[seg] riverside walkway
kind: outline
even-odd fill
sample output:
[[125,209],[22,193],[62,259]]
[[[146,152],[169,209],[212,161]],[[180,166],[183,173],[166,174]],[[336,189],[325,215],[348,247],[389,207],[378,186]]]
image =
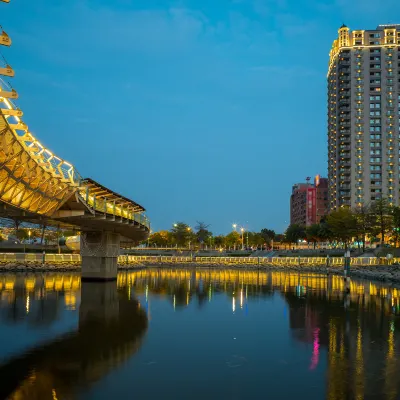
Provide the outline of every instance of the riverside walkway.
[[[193,264],[193,263],[206,266],[209,265],[228,265],[293,266],[327,266],[327,259],[323,257],[214,257],[188,256],[184,257],[176,256],[146,256],[120,255],[118,258],[118,264],[124,265],[145,263],[146,264],[168,264],[172,265]],[[64,264],[69,263],[80,264],[82,260],[80,254],[53,254],[27,253],[0,253],[0,263],[39,263]],[[375,266],[387,264],[386,258],[368,257],[353,257],[351,260],[351,265],[356,266]],[[329,266],[336,267],[344,265],[344,257],[331,257],[329,260]],[[393,258],[390,263],[395,264],[400,263],[400,258]]]

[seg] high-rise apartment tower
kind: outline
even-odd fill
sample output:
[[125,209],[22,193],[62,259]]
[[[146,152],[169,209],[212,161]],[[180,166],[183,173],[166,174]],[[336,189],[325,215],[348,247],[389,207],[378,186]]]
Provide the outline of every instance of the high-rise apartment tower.
[[380,25],[374,30],[351,30],[344,25],[338,30],[338,38],[334,40],[330,54],[328,77],[328,168],[329,190],[329,209],[333,210],[343,206],[355,207],[368,204],[384,195],[393,205],[399,205],[399,165],[400,150],[399,146],[400,54],[400,25]]

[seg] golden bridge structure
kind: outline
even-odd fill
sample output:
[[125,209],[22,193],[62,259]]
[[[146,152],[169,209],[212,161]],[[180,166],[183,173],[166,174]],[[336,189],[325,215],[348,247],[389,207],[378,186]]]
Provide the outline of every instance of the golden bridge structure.
[[[15,72],[12,67],[5,61],[3,66],[0,60],[0,217],[64,228],[80,230],[81,235],[82,279],[116,279],[117,263],[121,242],[135,243],[147,239],[150,231],[150,223],[144,213],[145,209],[135,202],[109,189],[92,179],[83,179],[73,165],[55,155],[35,138],[22,118],[24,112],[13,103],[18,97],[18,92],[5,80],[14,77]],[[9,47],[12,42],[11,37],[0,27],[0,46]],[[4,4],[11,0],[0,0]]]

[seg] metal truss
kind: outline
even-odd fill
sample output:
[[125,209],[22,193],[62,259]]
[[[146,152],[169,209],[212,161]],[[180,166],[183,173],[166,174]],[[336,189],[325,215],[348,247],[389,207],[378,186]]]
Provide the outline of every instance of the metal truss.
[[[102,213],[138,224],[150,230],[150,223],[143,213],[145,209],[136,203],[110,190],[90,179],[83,180],[72,164],[56,156],[36,139],[22,119],[23,113],[13,102],[18,98],[18,94],[2,77],[14,77],[14,69],[4,61],[0,61],[0,201],[32,214],[50,218],[57,218],[56,213],[73,195],[82,202],[92,214]],[[0,27],[0,46],[10,46],[12,42],[10,37]],[[0,0],[0,2],[9,3],[9,0]]]

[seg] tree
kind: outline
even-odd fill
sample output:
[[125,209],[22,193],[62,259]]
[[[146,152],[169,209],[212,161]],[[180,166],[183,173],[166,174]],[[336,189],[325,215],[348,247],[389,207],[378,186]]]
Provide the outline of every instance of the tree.
[[241,246],[242,243],[241,236],[238,232],[234,231],[232,231],[232,232],[225,236],[225,245],[228,247],[236,247],[234,248]]
[[183,247],[189,244],[193,239],[193,234],[191,228],[186,224],[182,222],[178,222],[172,227],[171,232],[174,243],[178,245],[179,246]]
[[225,236],[221,235],[218,235],[213,238],[215,246],[223,246],[225,242]]
[[334,238],[344,243],[345,245],[345,249],[347,249],[349,241],[356,235],[357,231],[357,222],[356,218],[350,209],[346,208],[340,208],[337,210],[332,212],[327,216],[326,220]]
[[392,211],[393,219],[393,233],[392,237],[395,247],[397,247],[397,245],[400,239],[400,207],[394,206]]
[[332,231],[331,231],[329,226],[326,221],[326,219],[321,219],[319,226],[319,237],[322,242],[330,242],[334,239]]
[[305,227],[301,225],[297,224],[290,224],[285,233],[286,240],[290,243],[297,243],[300,239],[304,239],[306,235],[305,232]]
[[42,224],[44,225],[41,225],[41,237],[40,244],[43,244],[44,238],[45,236],[46,224]]
[[375,235],[381,235],[381,245],[385,244],[385,234],[391,232],[393,228],[393,210],[387,199],[383,197],[374,201],[371,206],[371,212],[373,216],[373,222],[372,233],[375,233]]
[[373,217],[371,213],[371,208],[365,205],[361,205],[354,210],[354,214],[356,218],[357,224],[357,236],[361,238],[363,253],[365,250],[366,236],[372,232],[373,226]]
[[269,246],[272,240],[273,242],[274,238],[275,240],[276,234],[274,230],[267,229],[265,228],[261,230],[261,234],[263,238],[265,243]]
[[320,241],[321,239],[320,230],[321,232],[320,225],[318,224],[312,224],[312,225],[306,228],[306,234],[307,240],[308,242],[312,242],[314,245],[314,250],[316,247],[316,243]]
[[77,231],[71,230],[64,230],[63,232],[63,236],[67,238],[68,237],[76,236],[77,235]]
[[257,247],[263,246],[266,241],[264,235],[263,237],[262,233],[254,232],[247,232],[246,234],[245,232],[246,238],[247,241],[247,234],[249,235],[248,238],[249,238],[248,242],[250,246],[259,248]]
[[204,246],[204,244],[208,242],[208,241],[212,236],[212,231],[211,233],[208,229],[210,225],[208,225],[203,222],[201,222],[197,221],[197,226],[195,227],[196,231],[196,235],[198,242]]
[[16,237],[20,240],[27,240],[29,237],[29,233],[27,229],[18,229],[16,233]]
[[148,241],[150,245],[154,245],[158,247],[164,247],[172,244],[171,236],[170,232],[163,230],[165,231],[160,231],[152,233],[149,238]]
[[275,237],[275,241],[279,242],[283,242],[285,239],[285,235],[283,234],[276,234]]

